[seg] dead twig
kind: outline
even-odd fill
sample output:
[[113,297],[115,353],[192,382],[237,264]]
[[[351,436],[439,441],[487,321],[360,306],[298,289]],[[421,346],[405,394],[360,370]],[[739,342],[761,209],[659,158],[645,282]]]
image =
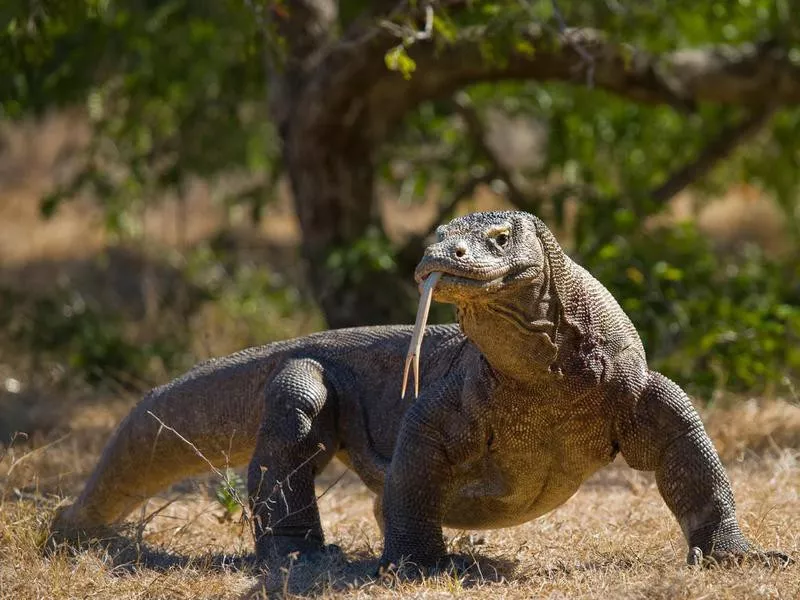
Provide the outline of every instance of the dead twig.
[[502,180],[508,189],[509,200],[516,205],[521,208],[529,204],[526,196],[515,184],[513,175],[494,152],[487,142],[486,129],[480,116],[471,101],[468,94],[460,91],[453,99],[453,105],[457,113],[462,119],[473,141],[479,150],[491,164],[493,170],[497,175],[496,179]]

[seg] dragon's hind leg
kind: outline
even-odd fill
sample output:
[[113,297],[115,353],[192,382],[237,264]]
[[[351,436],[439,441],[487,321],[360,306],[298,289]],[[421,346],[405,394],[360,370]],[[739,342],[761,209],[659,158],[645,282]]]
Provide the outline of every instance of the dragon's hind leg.
[[253,516],[257,560],[261,563],[295,552],[309,553],[323,549],[323,535],[314,487],[314,479],[335,454],[338,444],[335,423],[334,397],[332,391],[326,384],[322,367],[318,362],[308,359],[294,359],[287,362],[271,381],[265,393],[265,408],[257,439],[256,448],[248,469],[248,489]]

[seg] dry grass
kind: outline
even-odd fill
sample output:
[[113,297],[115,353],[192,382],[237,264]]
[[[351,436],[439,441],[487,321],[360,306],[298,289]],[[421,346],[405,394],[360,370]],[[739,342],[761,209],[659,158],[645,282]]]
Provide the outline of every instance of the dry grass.
[[[311,565],[294,565],[287,589],[297,595],[330,598],[390,597],[635,598],[796,598],[800,585],[800,568],[772,571],[756,565],[723,570],[693,570],[684,566],[685,547],[678,527],[660,499],[651,475],[634,472],[618,461],[589,480],[566,505],[539,520],[514,528],[483,532],[448,531],[452,551],[474,555],[481,572],[464,578],[440,577],[416,583],[377,582],[372,578],[382,541],[372,517],[371,494],[349,473],[321,498],[320,505],[329,541],[339,544],[345,554]],[[250,534],[237,518],[225,520],[223,507],[213,499],[213,479],[181,484],[146,505],[146,513],[164,509],[144,526],[139,551],[114,557],[111,549],[102,547],[46,557],[40,552],[49,518],[63,495],[76,493],[115,422],[134,400],[109,402],[97,398],[62,408],[63,429],[17,441],[0,462],[0,594],[9,598],[241,598],[265,589],[283,591],[286,573],[274,573],[262,580],[252,571]],[[797,446],[781,449],[777,443],[797,442],[800,435],[800,408],[781,401],[710,411],[705,417],[722,455],[726,457],[739,504],[739,514],[745,533],[761,545],[800,555],[800,527],[796,519],[800,488],[800,453]],[[337,479],[344,467],[336,463],[319,479],[319,494]],[[132,522],[143,524],[140,513]]]

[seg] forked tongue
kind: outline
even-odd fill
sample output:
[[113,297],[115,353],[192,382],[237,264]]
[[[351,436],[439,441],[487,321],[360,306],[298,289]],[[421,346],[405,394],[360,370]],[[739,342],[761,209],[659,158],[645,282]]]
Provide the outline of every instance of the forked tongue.
[[423,282],[420,299],[416,316],[416,320],[405,362],[401,395],[402,398],[405,398],[410,367],[413,363],[414,391],[414,397],[417,398],[419,393],[419,359],[424,331],[427,320],[432,298],[432,294],[435,287],[442,275],[442,272],[433,272]]

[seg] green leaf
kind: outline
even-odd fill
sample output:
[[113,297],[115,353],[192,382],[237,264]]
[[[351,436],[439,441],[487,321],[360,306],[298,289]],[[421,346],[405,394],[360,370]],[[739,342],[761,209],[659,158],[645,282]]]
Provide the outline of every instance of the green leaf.
[[416,64],[414,60],[408,56],[407,52],[404,46],[398,45],[385,54],[385,63],[388,69],[394,71],[399,71],[406,80],[410,79],[412,74],[416,69]]

